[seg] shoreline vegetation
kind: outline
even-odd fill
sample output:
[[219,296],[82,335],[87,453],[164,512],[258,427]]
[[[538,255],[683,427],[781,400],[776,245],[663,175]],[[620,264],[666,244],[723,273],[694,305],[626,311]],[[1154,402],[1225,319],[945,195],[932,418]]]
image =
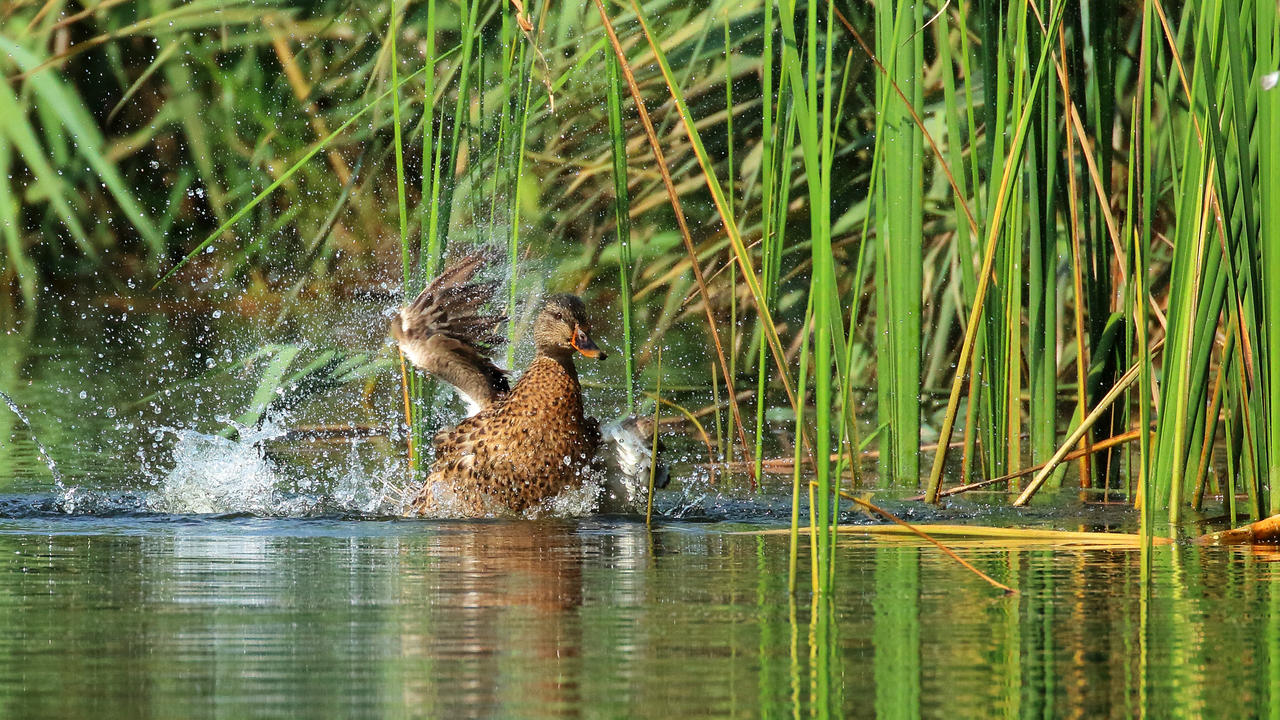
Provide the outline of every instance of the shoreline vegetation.
[[[944,3],[714,3],[694,10],[674,1],[558,4],[469,0],[354,4],[202,1],[125,4],[10,3],[0,17],[0,303],[31,313],[46,287],[83,282],[164,305],[218,292],[258,297],[282,315],[297,296],[412,295],[438,271],[451,246],[484,244],[507,257],[507,311],[516,334],[525,298],[547,287],[584,293],[617,312],[627,411],[687,417],[717,466],[735,468],[755,487],[769,470],[792,472],[794,548],[807,527],[815,591],[831,588],[839,509],[870,490],[921,491],[925,503],[978,486],[1024,506],[1047,489],[1074,488],[1141,507],[1143,537],[1205,512],[1253,522],[1280,513],[1280,386],[1280,344],[1270,342],[1280,311],[1280,16],[1275,3]],[[401,368],[411,466],[419,466],[435,387]],[[658,355],[706,388],[703,410],[675,406],[659,394]],[[671,348],[667,332],[678,326],[695,339]]]

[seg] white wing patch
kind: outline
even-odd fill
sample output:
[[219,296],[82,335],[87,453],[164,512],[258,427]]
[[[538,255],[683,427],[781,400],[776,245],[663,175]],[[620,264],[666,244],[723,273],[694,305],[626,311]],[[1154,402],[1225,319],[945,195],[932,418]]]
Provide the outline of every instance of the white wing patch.
[[459,397],[462,399],[466,407],[466,417],[472,417],[479,413],[484,408],[479,404],[470,396],[459,389],[455,388]]

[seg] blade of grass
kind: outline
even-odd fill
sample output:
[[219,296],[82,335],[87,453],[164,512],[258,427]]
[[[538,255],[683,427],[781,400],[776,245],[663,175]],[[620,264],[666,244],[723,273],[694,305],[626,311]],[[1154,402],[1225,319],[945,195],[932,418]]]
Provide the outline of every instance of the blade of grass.
[[656,376],[653,427],[647,494],[646,511],[646,527],[651,527],[655,476],[657,466],[659,429],[661,428],[659,416],[661,403],[662,367],[662,349],[660,345],[657,352],[656,367]]
[[11,145],[4,134],[0,134],[0,229],[3,233],[5,244],[5,252],[0,255],[16,277],[23,300],[27,307],[34,307],[37,297],[36,291],[37,271],[24,249],[18,232],[19,222],[19,203],[10,190],[10,184],[4,180],[11,177]]
[[0,83],[0,131],[7,135],[9,141],[22,157],[39,185],[44,191],[53,209],[76,243],[88,257],[95,260],[99,257],[66,194],[58,172],[47,162],[45,153],[34,130],[21,113],[17,98],[5,84]]

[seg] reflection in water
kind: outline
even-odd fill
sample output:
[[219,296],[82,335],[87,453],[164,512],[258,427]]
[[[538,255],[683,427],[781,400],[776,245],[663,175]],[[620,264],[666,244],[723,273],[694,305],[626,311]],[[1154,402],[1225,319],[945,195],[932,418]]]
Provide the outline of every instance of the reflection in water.
[[[578,708],[581,700],[576,679],[581,673],[582,628],[578,611],[583,602],[583,546],[571,525],[552,522],[483,523],[457,531],[436,533],[407,563],[398,588],[402,596],[422,605],[423,612],[406,620],[401,639],[405,658],[419,662],[423,673],[406,681],[405,706],[427,709],[432,716],[445,717],[510,715],[514,708],[504,702],[541,708]],[[538,668],[536,676],[513,686],[502,665],[507,662]]]
[[0,521],[0,717],[134,717],[284,715],[363,717],[727,717],[1254,716],[1280,701],[1280,594],[1271,557],[1222,548],[1171,547],[1152,552],[1149,595],[1144,593],[1138,552],[962,547],[965,557],[1021,594],[1004,598],[926,546],[842,539],[837,549],[838,590],[831,598],[787,597],[785,539],[727,534],[707,525],[667,524],[650,537],[641,523],[607,520],[441,523],[165,516],[73,517],[36,514]]
[[921,679],[918,553],[893,547],[877,548],[874,559],[875,597],[874,602],[874,644],[875,707],[878,717],[899,718],[919,717],[920,710]]

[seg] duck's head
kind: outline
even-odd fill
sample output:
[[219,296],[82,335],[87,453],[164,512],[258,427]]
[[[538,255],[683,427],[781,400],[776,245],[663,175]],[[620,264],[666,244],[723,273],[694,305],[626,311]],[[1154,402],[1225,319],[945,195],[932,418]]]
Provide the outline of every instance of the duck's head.
[[606,353],[598,347],[590,337],[591,326],[586,314],[585,303],[575,295],[559,294],[548,297],[534,324],[534,340],[538,354],[557,356],[570,356],[575,351],[588,358],[604,360]]

